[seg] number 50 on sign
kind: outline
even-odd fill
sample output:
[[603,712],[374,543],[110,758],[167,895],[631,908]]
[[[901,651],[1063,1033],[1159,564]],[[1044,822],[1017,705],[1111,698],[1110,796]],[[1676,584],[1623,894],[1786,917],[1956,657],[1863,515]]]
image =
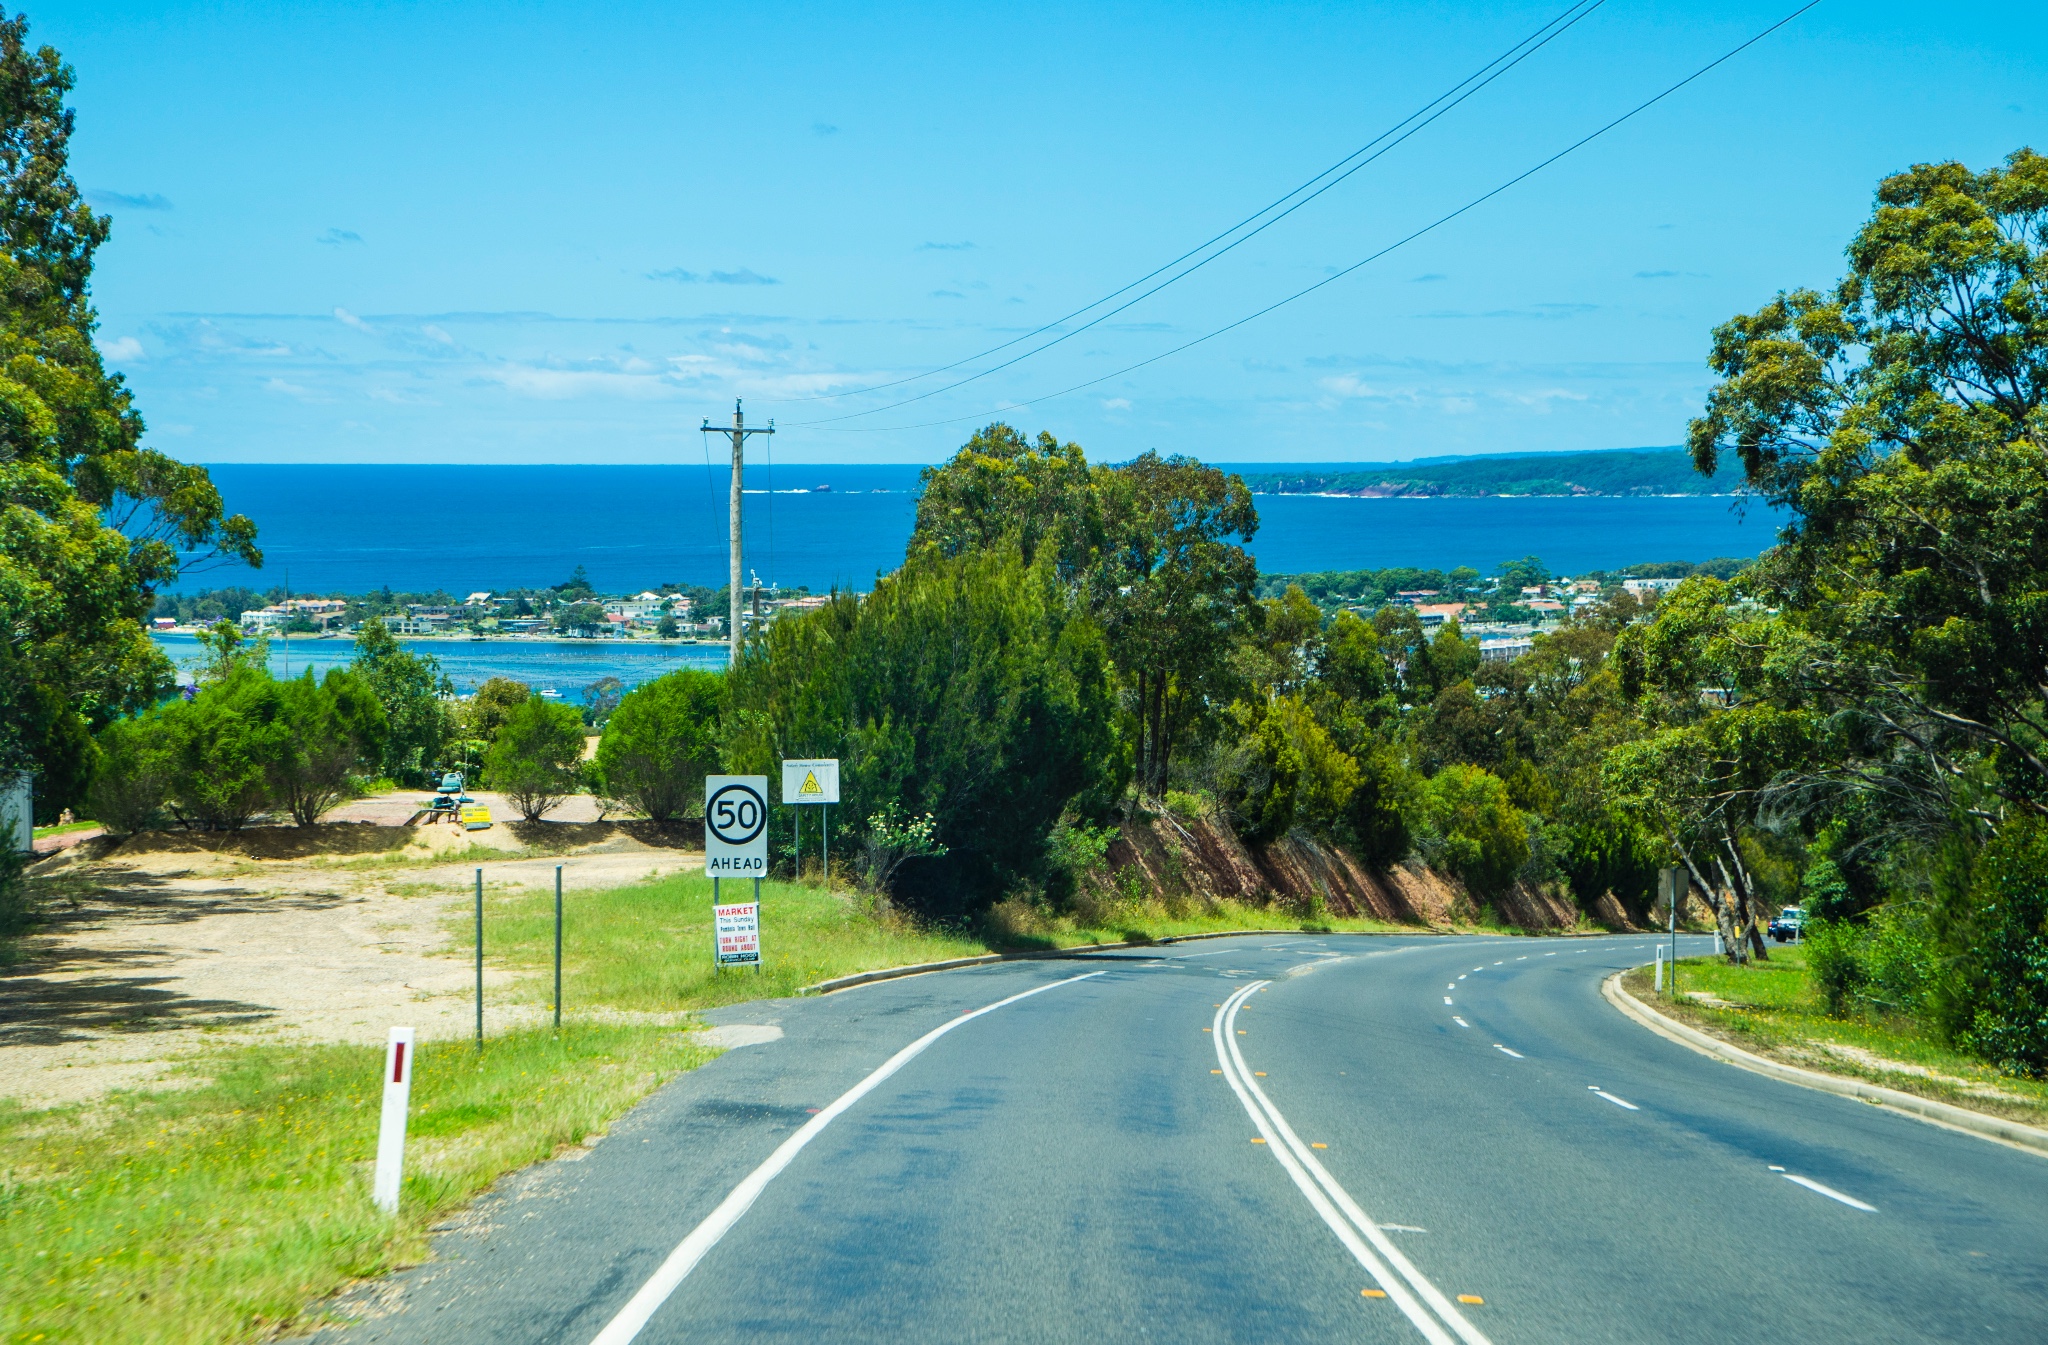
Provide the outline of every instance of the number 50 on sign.
[[765,776],[707,776],[704,808],[707,875],[717,878],[761,878],[767,873],[767,780]]

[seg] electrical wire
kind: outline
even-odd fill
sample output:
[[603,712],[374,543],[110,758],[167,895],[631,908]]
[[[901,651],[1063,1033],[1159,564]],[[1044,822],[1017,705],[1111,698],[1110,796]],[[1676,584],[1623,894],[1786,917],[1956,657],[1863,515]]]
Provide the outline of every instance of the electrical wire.
[[[1036,398],[1005,404],[1003,411],[1032,406],[1090,388],[1158,362],[1212,340],[1320,290],[1433,231],[1503,193],[1626,122],[1720,66],[1820,4],[1822,0],[1810,0],[1780,20],[1636,106],[1516,176],[1355,263],[1254,312],[1182,344],[1112,372]],[[982,418],[986,411],[903,426],[834,426],[813,421],[810,426],[828,432],[851,433],[896,432],[960,423]]]
[[[789,399],[793,403],[843,398],[896,387],[955,370],[1056,329],[1067,322],[1107,303],[1163,274],[1277,209],[1333,174],[1342,171],[1342,175],[1319,188],[1255,230],[1165,283],[1169,285],[1231,249],[1323,193],[1380,156],[1496,79],[1604,4],[1606,0],[1575,0],[1568,8],[1432,100],[1318,174],[1254,213],[1177,257],[1107,295],[1039,327],[986,350],[965,357],[950,364],[898,379],[840,392],[826,393]],[[1413,127],[1360,164],[1351,163],[1425,114],[1430,114],[1425,122]],[[858,414],[868,414],[892,409],[901,402]],[[976,378],[1008,366],[1007,363],[985,371]],[[1093,320],[1091,327],[1115,313],[1111,313]],[[1447,99],[1453,100],[1444,107],[1437,107]],[[1065,335],[1078,335],[1085,327]],[[1156,288],[1139,299],[1157,292]],[[803,422],[807,424],[820,424],[825,422]]]

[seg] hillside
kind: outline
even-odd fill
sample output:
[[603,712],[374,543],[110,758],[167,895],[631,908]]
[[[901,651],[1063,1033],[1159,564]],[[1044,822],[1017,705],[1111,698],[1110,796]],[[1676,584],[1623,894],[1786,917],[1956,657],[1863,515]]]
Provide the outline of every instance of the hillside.
[[1502,456],[1489,456],[1382,464],[1332,464],[1325,468],[1243,473],[1247,485],[1255,494],[1340,494],[1374,497],[1568,496],[1575,495],[1621,496],[1704,495],[1737,493],[1742,480],[1739,464],[1728,459],[1712,479],[1697,474],[1684,450],[1676,447]]

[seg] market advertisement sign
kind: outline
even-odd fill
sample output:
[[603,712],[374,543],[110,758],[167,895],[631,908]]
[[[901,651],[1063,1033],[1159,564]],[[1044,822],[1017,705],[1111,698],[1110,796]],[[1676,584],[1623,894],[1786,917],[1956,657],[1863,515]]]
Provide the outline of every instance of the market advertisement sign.
[[756,902],[714,905],[714,925],[717,965],[757,965],[761,962],[759,931],[759,907]]
[[706,778],[704,808],[707,876],[718,878],[761,878],[767,875],[767,778],[763,776],[710,776]]
[[809,804],[837,804],[839,800],[839,763],[837,759],[787,759],[782,762],[782,802],[786,805]]

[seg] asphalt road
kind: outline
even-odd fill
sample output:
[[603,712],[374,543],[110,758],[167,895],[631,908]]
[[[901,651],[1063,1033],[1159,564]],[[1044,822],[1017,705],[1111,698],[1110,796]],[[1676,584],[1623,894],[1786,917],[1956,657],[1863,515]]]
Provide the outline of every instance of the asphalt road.
[[1650,939],[1284,937],[1236,939],[914,977],[816,999],[748,1004],[712,1016],[775,1039],[741,1047],[657,1093],[580,1161],[551,1163],[509,1181],[436,1244],[436,1259],[367,1293],[372,1319],[320,1339],[369,1342],[994,1341],[2040,1341],[2048,1338],[2048,1159],[1707,1060],[1624,1019],[1599,996],[1601,978],[1648,959]]

